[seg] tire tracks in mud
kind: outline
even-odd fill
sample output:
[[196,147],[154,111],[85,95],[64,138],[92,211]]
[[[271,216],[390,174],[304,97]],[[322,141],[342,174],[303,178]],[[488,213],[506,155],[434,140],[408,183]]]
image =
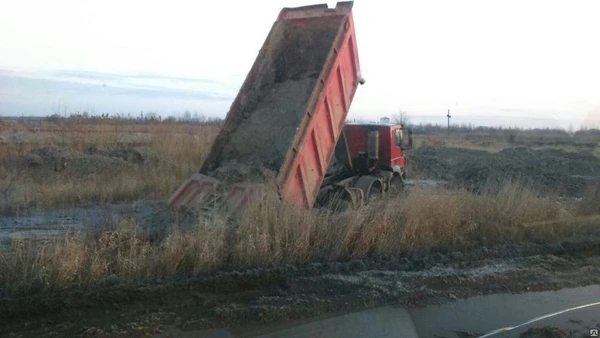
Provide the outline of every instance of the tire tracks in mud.
[[0,304],[0,335],[15,333],[14,337],[73,336],[87,336],[93,333],[100,336],[144,336],[157,332],[169,325],[198,329],[244,325],[251,323],[271,323],[335,312],[359,310],[386,304],[421,305],[444,302],[454,299],[492,293],[542,291],[600,283],[600,236],[596,235],[583,240],[540,244],[530,243],[508,244],[463,251],[427,253],[408,255],[380,255],[364,259],[345,262],[313,263],[302,266],[289,265],[240,271],[220,271],[208,276],[134,285],[116,285],[88,290],[75,289],[14,299],[1,299]]

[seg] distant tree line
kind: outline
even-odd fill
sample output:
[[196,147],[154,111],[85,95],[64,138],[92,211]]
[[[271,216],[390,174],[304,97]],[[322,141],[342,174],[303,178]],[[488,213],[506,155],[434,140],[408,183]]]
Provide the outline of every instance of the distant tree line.
[[530,128],[508,127],[496,126],[498,127],[486,126],[475,126],[471,124],[451,124],[449,129],[446,125],[426,123],[422,123],[418,124],[408,124],[415,134],[425,134],[448,133],[448,129],[451,133],[495,133],[518,132],[530,132],[547,133],[555,135],[561,134],[565,136],[580,135],[600,136],[600,129],[583,127],[579,130],[570,132],[561,128]]
[[409,115],[406,111],[401,109],[393,115],[390,121],[394,123],[401,124],[412,129],[413,133],[418,134],[455,133],[501,133],[524,132],[543,133],[568,136],[577,135],[596,136],[600,136],[600,129],[594,128],[582,127],[576,131],[570,125],[568,129],[556,128],[531,128],[507,127],[475,126],[471,123],[455,124],[450,124],[449,129],[446,124],[439,124],[425,123],[413,124]]
[[139,115],[128,113],[129,114],[117,113],[112,114],[106,113],[98,114],[90,113],[86,111],[73,113],[67,116],[55,113],[46,117],[46,120],[50,121],[71,120],[84,120],[88,121],[111,120],[128,121],[161,122],[174,122],[197,123],[209,124],[220,123],[222,119],[214,117],[207,117],[204,115],[196,112],[192,113],[186,110],[181,116],[174,116],[172,115],[165,118],[158,114],[153,112],[142,113],[141,111]]

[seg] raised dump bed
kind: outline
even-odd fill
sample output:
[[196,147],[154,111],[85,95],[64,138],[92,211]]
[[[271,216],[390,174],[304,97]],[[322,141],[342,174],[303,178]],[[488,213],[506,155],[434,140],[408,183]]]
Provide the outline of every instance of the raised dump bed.
[[279,193],[285,201],[308,208],[313,205],[341,131],[353,97],[359,82],[360,72],[351,10],[353,2],[340,2],[332,10],[326,5],[319,5],[282,9],[228,113],[223,126],[199,172],[193,175],[170,199],[171,206],[200,206],[219,200],[236,207],[243,203],[269,179],[276,180]]

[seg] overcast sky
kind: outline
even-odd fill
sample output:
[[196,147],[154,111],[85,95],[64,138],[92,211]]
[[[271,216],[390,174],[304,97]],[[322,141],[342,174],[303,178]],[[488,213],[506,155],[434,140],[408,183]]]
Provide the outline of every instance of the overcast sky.
[[[367,83],[360,87],[352,107],[353,114],[387,115],[401,109],[415,115],[444,113],[449,108],[457,115],[486,116],[523,116],[574,120],[573,124],[600,119],[600,46],[598,42],[600,1],[481,1],[378,1],[356,0],[353,9],[362,71]],[[54,0],[50,1],[0,0],[0,69],[23,70],[70,70],[115,73],[137,73],[214,80],[239,88],[281,7],[307,5],[322,2],[272,0],[250,1],[196,1]]]

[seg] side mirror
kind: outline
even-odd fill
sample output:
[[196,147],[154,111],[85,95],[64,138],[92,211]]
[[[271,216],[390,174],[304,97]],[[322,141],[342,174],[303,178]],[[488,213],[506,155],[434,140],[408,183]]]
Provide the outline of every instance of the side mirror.
[[401,140],[401,149],[404,150],[411,149],[413,146],[412,131],[411,129],[407,129],[407,137],[402,137]]
[[395,129],[394,132],[394,144],[398,147],[402,149],[405,149],[405,144],[403,132],[401,129]]
[[408,141],[403,140],[402,143],[401,149],[403,150],[407,150],[412,149],[412,137],[409,136],[409,137]]

